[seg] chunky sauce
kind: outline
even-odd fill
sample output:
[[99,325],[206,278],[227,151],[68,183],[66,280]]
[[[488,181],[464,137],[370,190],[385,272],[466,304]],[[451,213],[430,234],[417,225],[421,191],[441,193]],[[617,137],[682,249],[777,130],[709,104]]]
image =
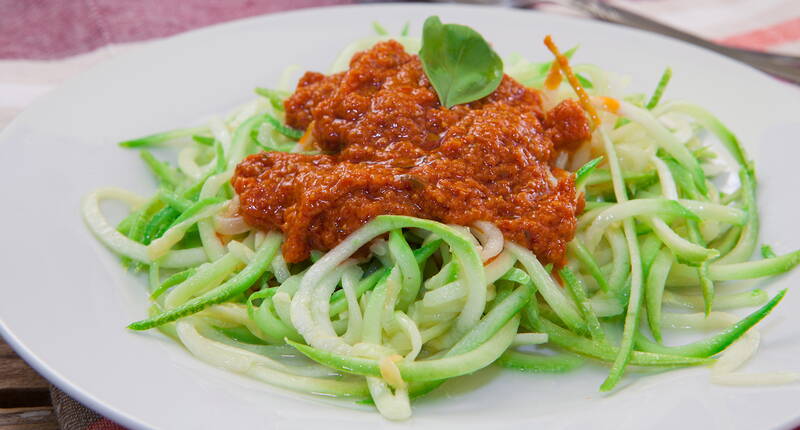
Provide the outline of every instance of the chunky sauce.
[[285,234],[284,257],[289,263],[305,260],[312,249],[329,250],[372,218],[382,214],[406,215],[463,225],[484,219],[498,226],[506,238],[532,250],[543,262],[564,263],[566,243],[573,237],[581,199],[576,197],[573,174],[551,166],[558,150],[569,150],[590,137],[589,125],[580,105],[568,99],[546,113],[542,108],[540,94],[505,76],[496,91],[481,100],[449,109],[442,107],[423,71],[418,56],[407,54],[399,43],[388,40],[354,56],[347,71],[328,76],[308,71],[300,80],[296,91],[285,103],[287,124],[295,128],[309,129],[315,145],[324,152],[318,155],[267,152],[251,155],[239,164],[232,182],[240,198],[240,212],[248,223],[264,230],[279,229]]

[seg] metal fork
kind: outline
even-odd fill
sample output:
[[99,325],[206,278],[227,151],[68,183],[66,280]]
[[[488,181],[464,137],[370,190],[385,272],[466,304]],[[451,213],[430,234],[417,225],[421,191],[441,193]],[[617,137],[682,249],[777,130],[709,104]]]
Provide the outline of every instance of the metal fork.
[[794,83],[800,84],[800,57],[782,55],[756,51],[717,44],[629,11],[618,8],[598,0],[462,0],[466,3],[499,4],[516,7],[528,7],[540,4],[555,4],[581,11],[601,20],[657,33],[685,41],[722,54],[748,64],[763,71]]

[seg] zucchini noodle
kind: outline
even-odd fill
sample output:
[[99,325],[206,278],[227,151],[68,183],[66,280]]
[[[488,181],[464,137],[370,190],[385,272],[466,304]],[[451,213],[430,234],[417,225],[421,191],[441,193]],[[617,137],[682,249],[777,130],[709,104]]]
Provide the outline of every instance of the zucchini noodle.
[[[89,230],[131,270],[146,270],[152,304],[149,317],[128,326],[135,330],[161,329],[200,359],[212,365],[294,391],[353,399],[374,405],[389,420],[409,419],[413,401],[449,379],[471,374],[492,364],[535,374],[568,372],[584,364],[583,355],[612,369],[601,390],[613,390],[629,365],[669,368],[710,364],[710,380],[723,385],[780,384],[800,379],[796,372],[740,373],[739,368],[756,353],[761,335],[752,327],[768,315],[786,293],[760,288],[731,294],[716,285],[782,274],[800,264],[800,251],[750,260],[758,244],[759,222],[754,167],[733,133],[707,110],[684,101],[661,101],[672,71],[666,71],[652,96],[624,92],[624,79],[595,65],[570,66],[575,50],[553,62],[532,63],[517,55],[506,60],[506,73],[528,86],[552,85],[543,93],[545,107],[579,95],[593,111],[593,138],[574,151],[555,154],[559,165],[577,171],[576,187],[586,204],[563,266],[544,266],[530,249],[505,239],[502,230],[488,220],[467,226],[447,225],[436,221],[388,214],[375,217],[324,254],[314,251],[308,261],[288,265],[281,252],[282,234],[256,230],[239,213],[239,199],[229,185],[234,170],[244,157],[262,151],[309,152],[309,132],[286,127],[283,102],[289,95],[291,69],[277,90],[258,88],[259,98],[228,115],[203,124],[121,143],[123,147],[142,150],[142,157],[159,182],[159,192],[149,199],[113,187],[92,191],[83,201],[82,213]],[[383,34],[352,43],[334,62],[332,71],[344,70],[354,54],[392,36]],[[105,199],[123,202],[131,213],[114,228],[99,206]],[[667,346],[674,331],[718,331],[714,335],[686,345]],[[177,169],[145,150],[154,145],[176,150]],[[739,190],[720,189],[717,175],[739,172]],[[398,38],[410,52],[418,52],[421,40],[405,35]],[[719,311],[751,308],[745,319]],[[726,164],[716,155],[726,150],[735,164]]]

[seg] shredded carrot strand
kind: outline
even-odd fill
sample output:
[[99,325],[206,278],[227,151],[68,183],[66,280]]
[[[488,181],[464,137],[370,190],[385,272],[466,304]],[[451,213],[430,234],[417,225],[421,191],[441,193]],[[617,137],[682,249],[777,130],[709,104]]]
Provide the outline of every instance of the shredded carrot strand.
[[618,113],[620,107],[620,103],[617,99],[610,97],[600,96],[602,97],[598,97],[602,104],[604,109],[609,112],[616,114]]
[[558,62],[554,61],[551,66],[545,81],[545,87],[549,90],[553,90],[557,89],[560,84],[562,80],[562,76],[558,64]]
[[313,139],[313,134],[312,134],[314,126],[313,120],[306,129],[304,133],[298,141],[302,148],[309,150],[313,149],[312,143]]
[[578,96],[581,104],[584,109],[589,115],[593,123],[594,128],[600,125],[601,121],[596,111],[591,103],[587,94],[575,76],[569,64],[569,60],[563,55],[561,53],[553,41],[550,35],[546,35],[544,42],[547,47],[554,55],[559,65],[559,69],[563,72],[568,81]]

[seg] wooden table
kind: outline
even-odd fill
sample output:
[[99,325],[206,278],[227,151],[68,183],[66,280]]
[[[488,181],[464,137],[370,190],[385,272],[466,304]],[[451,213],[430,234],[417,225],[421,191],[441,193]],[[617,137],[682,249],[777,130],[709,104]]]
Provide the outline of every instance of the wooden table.
[[0,430],[55,430],[59,428],[51,403],[49,391],[49,383],[31,368],[0,338]]

